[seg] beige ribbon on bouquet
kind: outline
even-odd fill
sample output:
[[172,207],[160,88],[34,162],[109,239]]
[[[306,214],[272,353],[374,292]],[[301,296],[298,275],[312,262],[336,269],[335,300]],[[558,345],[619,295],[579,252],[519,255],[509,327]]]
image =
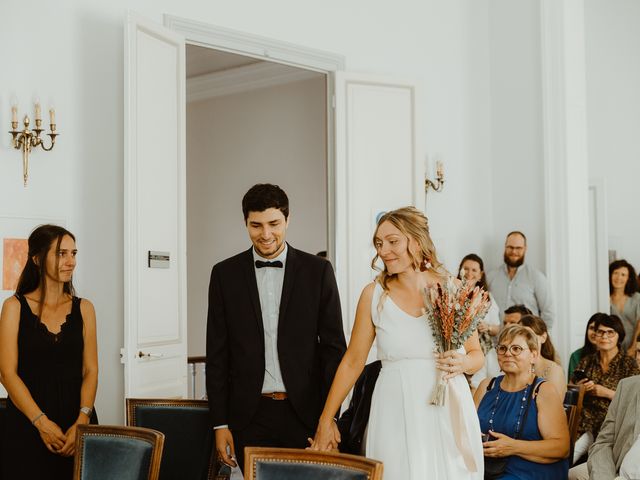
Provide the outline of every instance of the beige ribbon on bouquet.
[[449,382],[449,401],[451,402],[449,408],[454,438],[457,447],[464,460],[465,465],[470,472],[478,472],[478,466],[474,457],[470,441],[470,433],[467,429],[466,424],[462,419],[460,414],[462,406],[458,394],[456,382]]

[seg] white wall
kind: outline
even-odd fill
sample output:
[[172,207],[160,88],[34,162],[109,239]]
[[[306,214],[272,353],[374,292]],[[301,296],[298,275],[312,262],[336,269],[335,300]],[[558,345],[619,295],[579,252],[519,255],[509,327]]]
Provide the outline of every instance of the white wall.
[[287,193],[290,203],[290,224],[286,240],[295,247],[311,253],[327,250],[326,149],[326,100],[324,75],[318,74],[317,78],[187,104],[187,175],[188,319],[188,355],[204,355],[209,276],[212,265],[251,246],[243,220],[241,201],[244,194],[253,184],[265,182],[279,184]]
[[494,218],[493,255],[485,259],[489,269],[502,263],[505,236],[509,231],[520,230],[528,237],[528,247],[526,262],[545,272],[545,252],[543,154],[541,106],[542,99],[541,86],[540,19],[539,2],[535,0],[491,0],[489,9],[491,101],[491,143],[493,180],[492,189],[487,192],[487,200],[492,203]]
[[433,179],[435,161],[440,160],[444,165],[446,183],[441,193],[428,192],[426,200],[426,213],[429,218],[430,228],[440,260],[450,272],[455,273],[461,258],[468,253],[475,252],[485,259],[493,255],[494,217],[490,196],[494,181],[491,163],[491,109],[489,59],[489,27],[488,2],[483,1],[467,2],[442,2],[438,2],[439,12],[430,13],[424,21],[433,22],[423,28],[425,34],[424,49],[419,58],[426,58],[417,65],[426,65],[426,72],[421,74],[424,79],[419,83],[424,99],[419,105],[417,118],[423,122],[424,139],[418,129],[419,153],[428,165],[428,176]]
[[[489,118],[488,103],[488,48],[486,0],[410,1],[330,0],[312,3],[289,0],[234,2],[226,0],[207,1],[188,0],[178,3],[172,1],[114,0],[110,2],[79,0],[57,2],[40,1],[32,2],[4,2],[0,19],[0,44],[4,46],[0,76],[0,125],[9,128],[11,94],[17,94],[23,108],[36,92],[45,103],[52,97],[58,110],[59,143],[51,153],[34,152],[32,164],[32,180],[27,190],[21,187],[20,154],[8,148],[8,134],[0,136],[0,209],[6,215],[66,216],[70,228],[77,234],[80,252],[77,280],[80,293],[95,302],[98,318],[100,377],[97,405],[103,423],[123,422],[123,372],[118,353],[123,343],[123,186],[123,24],[128,7],[161,24],[163,12],[345,55],[348,70],[415,78],[421,94],[416,110],[421,122],[418,156],[423,159],[427,153],[439,153],[447,168],[449,182],[444,192],[433,196],[429,207],[432,229],[450,269],[469,249],[484,250],[494,232],[491,208],[475,210],[477,198],[486,198],[491,181],[490,152],[486,136]],[[388,185],[392,189],[405,189],[405,185]],[[473,183],[466,177],[475,174]]]
[[640,2],[633,0],[585,0],[586,45],[589,168],[591,177],[604,179],[606,186],[609,248],[617,251],[617,258],[626,258],[636,269],[640,268],[640,224],[637,220],[637,189],[640,176],[640,143],[638,139],[640,128],[640,44]]

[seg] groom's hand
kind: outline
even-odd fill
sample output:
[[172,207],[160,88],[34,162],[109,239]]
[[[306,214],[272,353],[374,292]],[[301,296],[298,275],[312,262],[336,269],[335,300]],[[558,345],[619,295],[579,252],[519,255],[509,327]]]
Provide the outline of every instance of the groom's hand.
[[215,436],[216,448],[218,455],[222,462],[230,466],[235,467],[238,465],[232,457],[235,457],[235,452],[233,438],[231,432],[228,428],[220,428],[215,430]]

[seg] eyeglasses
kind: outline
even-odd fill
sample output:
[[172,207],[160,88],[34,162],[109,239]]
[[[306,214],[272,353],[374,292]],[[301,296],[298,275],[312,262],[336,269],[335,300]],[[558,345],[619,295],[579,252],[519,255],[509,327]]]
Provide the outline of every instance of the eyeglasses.
[[595,336],[598,337],[607,338],[611,338],[617,334],[618,333],[614,330],[602,330],[598,329],[595,333]]
[[497,353],[500,355],[505,355],[508,350],[513,356],[519,356],[524,350],[528,350],[529,349],[520,345],[514,344],[509,346],[503,345],[498,345],[496,348]]

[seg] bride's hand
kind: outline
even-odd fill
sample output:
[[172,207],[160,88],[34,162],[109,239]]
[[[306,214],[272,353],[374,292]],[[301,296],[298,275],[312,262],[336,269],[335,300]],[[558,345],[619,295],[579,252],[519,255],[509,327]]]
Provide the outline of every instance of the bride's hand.
[[436,361],[436,365],[438,369],[446,373],[442,379],[449,379],[465,372],[464,363],[466,356],[455,350],[450,350],[441,354]]
[[309,449],[314,450],[325,451],[336,450],[341,440],[340,434],[336,424],[333,420],[327,421],[320,420],[316,431],[314,439],[308,438],[310,445]]

